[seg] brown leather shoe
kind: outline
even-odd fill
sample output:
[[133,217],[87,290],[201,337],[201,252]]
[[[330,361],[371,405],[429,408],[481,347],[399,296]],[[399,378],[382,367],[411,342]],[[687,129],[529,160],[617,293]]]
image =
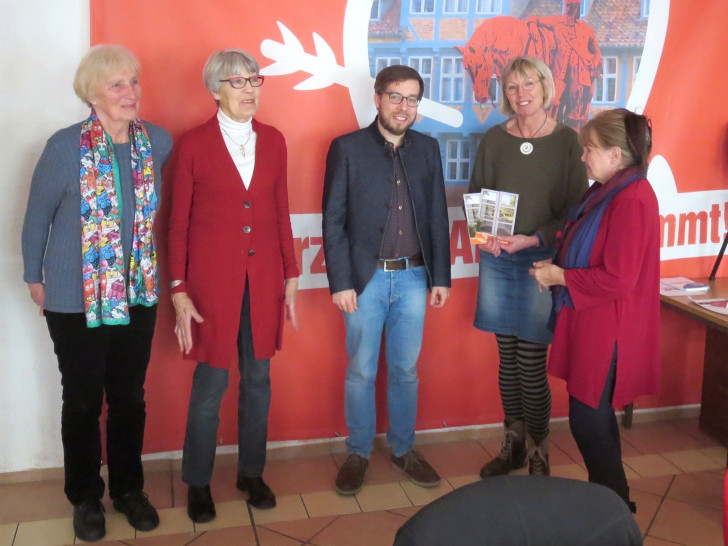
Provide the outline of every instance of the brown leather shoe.
[[361,490],[368,467],[369,460],[355,454],[350,454],[344,463],[339,469],[335,484],[336,492],[341,495],[348,496],[355,495]]
[[422,487],[436,487],[440,482],[440,477],[434,469],[424,458],[422,454],[415,450],[411,450],[400,457],[391,456],[392,467],[401,471],[414,483]]

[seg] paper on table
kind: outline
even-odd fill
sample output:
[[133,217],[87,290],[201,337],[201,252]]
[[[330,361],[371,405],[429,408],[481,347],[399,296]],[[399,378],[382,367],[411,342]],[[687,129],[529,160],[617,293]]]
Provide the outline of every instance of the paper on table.
[[672,277],[670,278],[664,278],[660,279],[660,294],[667,296],[684,296],[693,293],[707,292],[711,286],[701,283],[697,283],[690,279],[683,277]]
[[690,297],[691,301],[710,311],[715,312],[721,314],[728,315],[728,300],[721,298],[704,298],[702,299]]

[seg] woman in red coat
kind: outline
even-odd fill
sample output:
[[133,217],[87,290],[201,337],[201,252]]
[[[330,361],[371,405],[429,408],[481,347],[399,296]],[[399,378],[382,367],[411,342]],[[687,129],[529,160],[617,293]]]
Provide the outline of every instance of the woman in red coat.
[[276,503],[274,494],[262,479],[266,452],[268,412],[270,403],[270,359],[281,345],[284,312],[296,329],[294,304],[299,273],[294,255],[287,189],[286,144],[279,130],[254,120],[263,81],[257,61],[240,49],[213,52],[203,69],[203,81],[220,108],[210,120],[184,135],[179,144],[169,228],[169,260],[172,298],[177,319],[175,331],[185,358],[196,360],[183,453],[182,479],[188,486],[188,514],[194,522],[209,522],[216,514],[209,486],[213,470],[221,399],[227,387],[229,366],[237,355],[240,377],[238,409],[238,461],[237,488],[248,492],[250,504],[259,508],[272,508]]
[[651,146],[651,131],[648,119],[624,109],[602,111],[586,124],[579,136],[588,175],[595,183],[586,194],[565,230],[555,264],[540,262],[530,271],[542,287],[554,287],[554,309],[557,313],[552,350],[549,359],[549,373],[566,381],[570,397],[569,414],[570,427],[585,462],[590,481],[602,484],[616,491],[634,512],[622,463],[618,425],[613,407],[631,403],[637,396],[656,392],[659,386],[659,303],[660,233],[658,204],[654,191],[645,177]]

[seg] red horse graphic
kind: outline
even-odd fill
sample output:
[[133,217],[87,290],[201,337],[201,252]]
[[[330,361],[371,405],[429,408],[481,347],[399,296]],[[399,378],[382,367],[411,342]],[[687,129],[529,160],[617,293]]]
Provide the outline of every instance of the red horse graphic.
[[523,20],[508,16],[499,16],[485,20],[476,30],[465,46],[456,48],[463,56],[463,62],[472,80],[476,99],[482,104],[491,100],[489,89],[492,76],[500,77],[501,71],[511,58],[528,54],[540,58],[551,68],[555,83],[554,95],[549,112],[552,117],[577,129],[583,126],[588,120],[589,107],[593,93],[594,80],[602,74],[602,59],[593,28],[579,20],[579,0],[566,0],[566,11],[563,16],[531,17]]

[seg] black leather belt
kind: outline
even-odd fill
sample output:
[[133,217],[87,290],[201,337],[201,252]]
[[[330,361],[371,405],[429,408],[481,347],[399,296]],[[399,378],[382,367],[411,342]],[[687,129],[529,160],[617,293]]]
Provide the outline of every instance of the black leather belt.
[[424,266],[424,260],[421,254],[416,255],[408,258],[392,259],[382,259],[378,260],[377,267],[386,271],[396,271],[405,270],[414,267]]

